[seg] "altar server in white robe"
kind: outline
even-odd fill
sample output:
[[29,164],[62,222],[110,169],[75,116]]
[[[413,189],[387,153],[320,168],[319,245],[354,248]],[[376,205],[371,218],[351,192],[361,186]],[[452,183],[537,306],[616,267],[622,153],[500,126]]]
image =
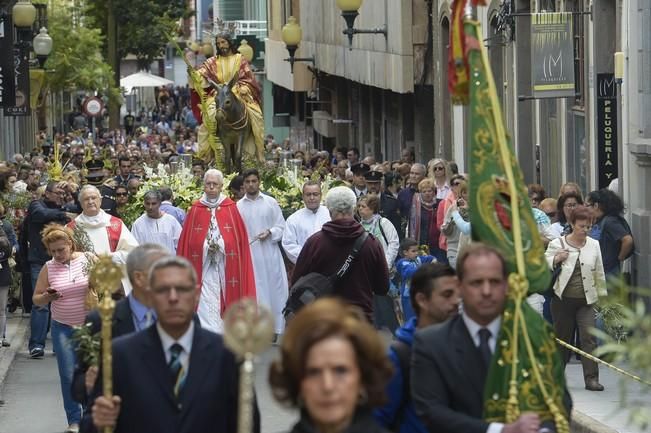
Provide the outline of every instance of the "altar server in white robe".
[[132,233],[135,238],[140,244],[149,243],[160,245],[167,249],[171,254],[175,255],[182,228],[180,224],[174,216],[161,212],[162,194],[156,190],[146,192],[143,198],[144,201],[145,213],[138,218],[134,223],[132,227]]
[[284,329],[284,320],[282,312],[288,298],[288,283],[283,258],[279,247],[285,227],[285,223],[280,206],[275,199],[267,195],[260,193],[260,178],[257,169],[248,169],[243,174],[244,180],[245,196],[237,202],[237,206],[246,227],[249,238],[250,247],[254,271],[256,290],[258,303],[270,309],[274,318],[276,335],[282,334]]
[[102,197],[98,189],[92,185],[84,185],[79,192],[79,201],[83,212],[67,225],[82,234],[87,239],[83,243],[88,245],[78,245],[81,249],[93,252],[97,255],[109,254],[114,263],[121,265],[123,273],[122,285],[127,296],[130,292],[131,286],[126,275],[126,260],[130,251],[139,245],[137,241],[122,220],[103,211],[100,206]]
[[323,224],[331,220],[330,214],[327,208],[321,204],[322,191],[319,183],[315,181],[307,181],[303,186],[302,194],[305,207],[295,212],[288,217],[282,239],[282,245],[288,259],[295,264],[303,246],[308,238],[315,233],[321,230]]

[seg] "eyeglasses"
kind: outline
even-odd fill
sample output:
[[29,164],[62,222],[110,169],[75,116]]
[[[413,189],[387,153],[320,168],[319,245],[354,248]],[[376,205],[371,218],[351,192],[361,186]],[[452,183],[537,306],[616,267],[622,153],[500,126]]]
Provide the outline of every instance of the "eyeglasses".
[[436,166],[432,169],[435,171],[444,171],[445,169],[445,168],[440,166]]

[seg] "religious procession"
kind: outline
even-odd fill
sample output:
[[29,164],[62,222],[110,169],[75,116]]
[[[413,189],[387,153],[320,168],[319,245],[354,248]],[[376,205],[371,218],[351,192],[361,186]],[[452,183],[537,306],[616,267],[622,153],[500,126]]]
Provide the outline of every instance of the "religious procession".
[[[611,10],[605,1],[528,2],[504,0],[497,6],[482,0],[427,1],[353,0],[257,1],[200,0],[193,2],[143,1],[163,19],[146,25],[140,5],[121,18],[121,3],[84,0],[84,6],[20,0],[0,4],[0,61],[18,62],[2,84],[0,195],[0,432],[205,433],[497,433],[644,432],[651,427],[650,288],[649,189],[628,180],[647,179],[648,164],[633,164],[645,150],[615,137],[620,129],[647,125],[621,102],[622,80],[637,80],[623,53],[614,52],[614,63],[590,79],[590,92],[582,75],[605,62],[583,53],[570,78],[554,68],[576,55],[576,41],[586,37],[585,23],[604,23]],[[106,87],[73,77],[68,36],[93,25],[109,41],[105,59],[99,38],[96,57],[108,68]],[[565,98],[580,98],[587,111],[595,103],[595,127],[551,123],[571,110]],[[536,102],[522,121],[511,82]],[[131,52],[140,64],[159,65],[159,76],[143,70],[125,78]],[[597,141],[594,151],[574,149],[560,128],[571,128],[570,136]],[[532,77],[526,84],[504,68],[512,60]],[[612,19],[630,20],[625,12],[636,0],[622,0]],[[525,67],[520,44],[544,60]],[[139,51],[145,43],[158,44],[154,58]],[[60,72],[68,74],[66,90],[55,91]],[[385,26],[364,30],[356,27],[385,19]],[[440,6],[445,24],[433,34]],[[133,25],[149,30],[142,42]],[[66,45],[68,59],[52,51]],[[70,96],[60,108],[55,94]],[[609,34],[620,46],[625,35]]]

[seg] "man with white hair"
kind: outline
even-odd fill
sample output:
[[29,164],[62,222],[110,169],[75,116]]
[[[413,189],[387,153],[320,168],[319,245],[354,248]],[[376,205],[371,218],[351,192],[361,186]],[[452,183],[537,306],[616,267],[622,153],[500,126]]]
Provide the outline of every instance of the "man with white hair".
[[[81,250],[90,251],[98,255],[109,254],[115,263],[125,267],[127,257],[130,251],[139,245],[138,243],[121,219],[106,213],[101,207],[102,197],[98,188],[92,185],[84,185],[79,192],[79,201],[83,212],[67,225],[77,233],[77,245]],[[126,272],[122,282],[126,296],[130,293],[131,288]],[[80,238],[84,241],[79,242]]]
[[223,314],[231,304],[245,297],[256,299],[256,289],[248,236],[246,228],[235,203],[222,193],[223,183],[223,175],[219,170],[211,169],[206,171],[203,180],[204,193],[200,199],[194,203],[188,211],[178,245],[177,254],[186,258],[191,262],[196,271],[201,292],[197,312],[203,328],[219,333],[223,332]]
[[[292,285],[305,275],[312,272],[317,272],[327,276],[334,275],[343,265],[358,237],[365,233],[364,228],[353,217],[356,204],[356,194],[348,187],[340,186],[332,189],[326,194],[325,204],[331,216],[331,221],[324,224],[321,230],[308,238],[298,257],[292,277]],[[369,321],[373,322],[373,294],[386,295],[389,287],[389,277],[387,264],[381,244],[370,234],[361,247],[357,256],[344,276],[334,284],[334,294],[353,305],[358,306],[366,315]]]

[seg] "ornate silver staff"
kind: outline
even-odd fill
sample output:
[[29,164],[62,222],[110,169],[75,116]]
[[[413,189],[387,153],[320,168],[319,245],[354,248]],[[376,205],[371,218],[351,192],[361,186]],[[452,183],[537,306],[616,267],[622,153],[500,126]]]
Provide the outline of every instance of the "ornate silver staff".
[[[103,396],[109,399],[112,399],[112,321],[115,305],[111,295],[119,286],[122,276],[122,271],[119,265],[115,264],[109,255],[102,255],[99,259],[93,266],[91,272],[91,282],[93,286],[97,288],[100,299],[98,306],[98,310],[101,318],[101,338],[102,362]],[[103,433],[113,433],[113,427],[103,427]]]
[[251,433],[253,425],[253,407],[254,357],[270,346],[274,333],[274,323],[270,312],[265,308],[258,305],[255,299],[248,298],[237,302],[227,309],[224,319],[224,339],[226,346],[243,360],[240,370],[239,398],[238,407],[238,433]]

